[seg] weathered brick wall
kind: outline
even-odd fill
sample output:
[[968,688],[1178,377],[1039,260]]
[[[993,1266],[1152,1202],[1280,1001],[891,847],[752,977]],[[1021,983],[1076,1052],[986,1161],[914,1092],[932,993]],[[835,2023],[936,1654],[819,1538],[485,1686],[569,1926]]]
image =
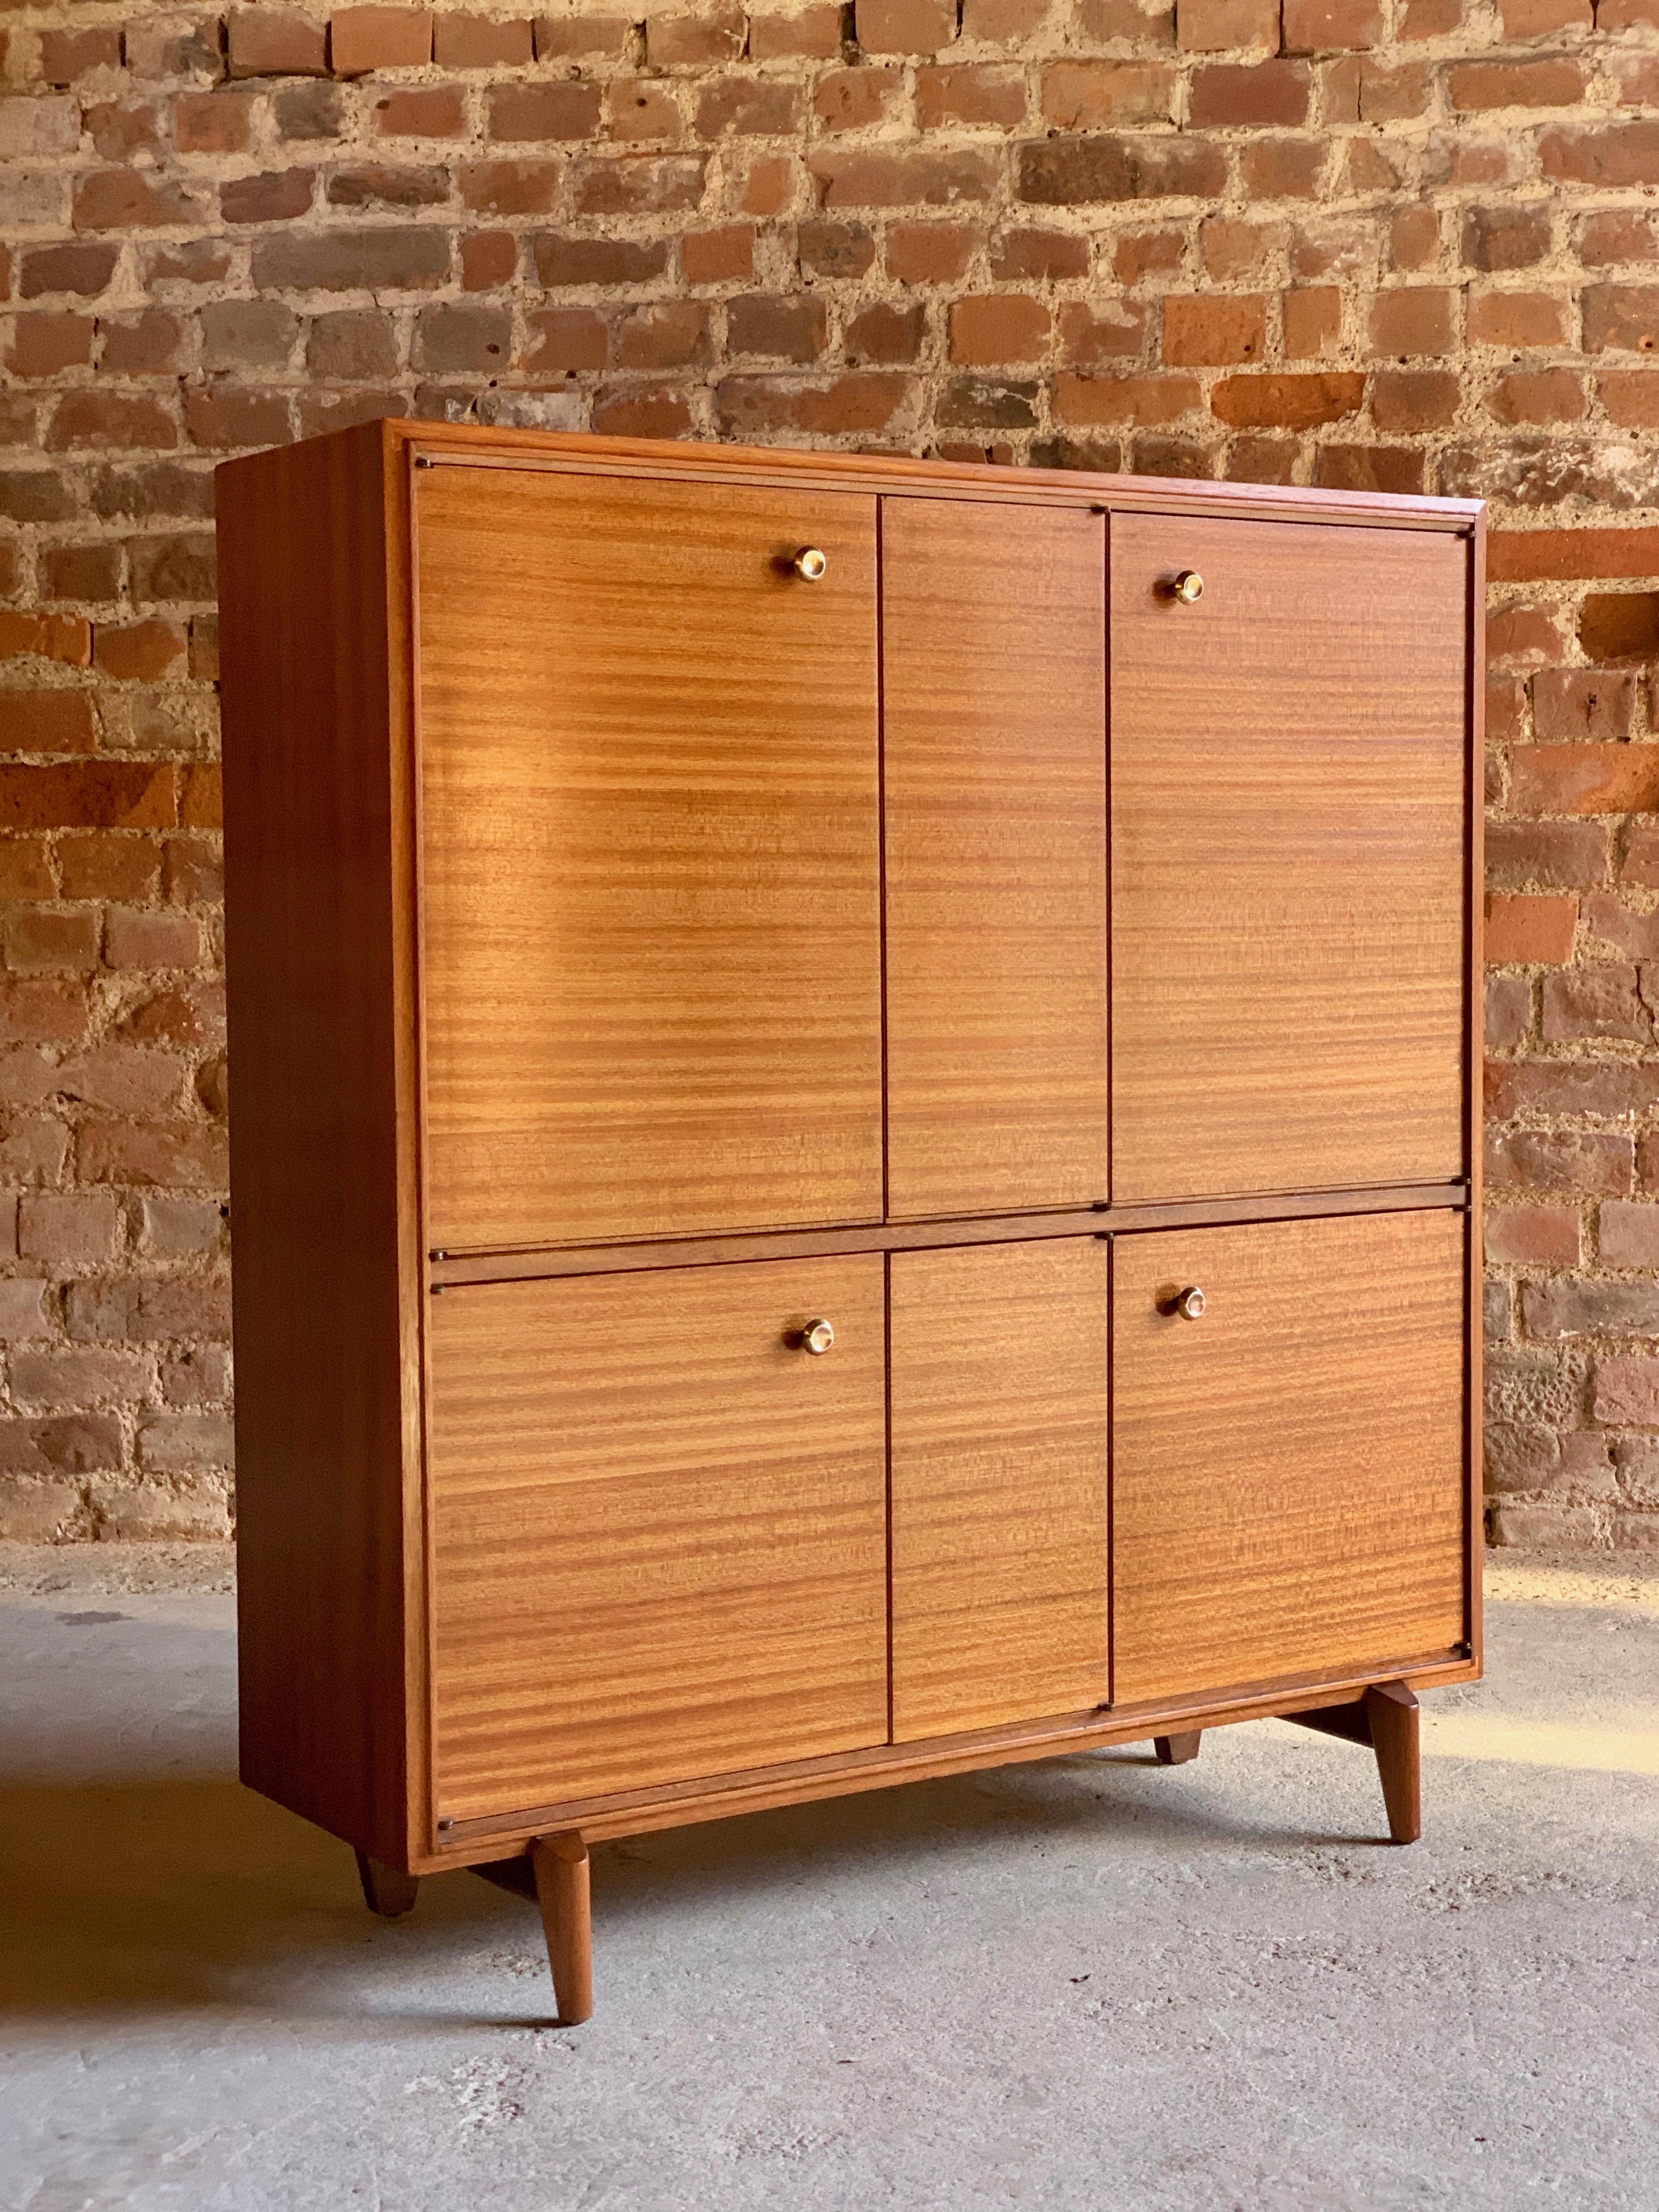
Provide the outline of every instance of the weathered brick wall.
[[603,0],[530,20],[448,8],[171,9],[0,0],[0,163],[9,250],[0,252],[0,648],[7,652],[0,793],[0,1534],[80,1537],[220,1532],[230,1500],[210,469],[223,455],[388,411],[636,433],[834,443],[1159,473],[1480,494],[1492,499],[1491,1477],[1499,1539],[1651,1545],[1659,1527],[1659,727],[1652,668],[1659,630],[1659,0],[855,0],[663,9],[639,22]]

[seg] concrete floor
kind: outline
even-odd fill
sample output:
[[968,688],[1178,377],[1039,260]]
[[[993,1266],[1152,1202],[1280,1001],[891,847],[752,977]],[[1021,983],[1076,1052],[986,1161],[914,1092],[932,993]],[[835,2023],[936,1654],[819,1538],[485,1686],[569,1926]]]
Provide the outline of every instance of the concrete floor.
[[1138,1749],[1030,1765],[609,1846],[595,1855],[598,2015],[583,2029],[556,2030],[534,1908],[463,1874],[428,1883],[412,1917],[380,1924],[358,1902],[350,1854],[234,1780],[233,1625],[228,1595],[170,1592],[86,1558],[48,1571],[18,1565],[0,1604],[0,2202],[9,2212],[377,2207],[386,2212],[723,2212],[992,2206],[1395,2212],[1395,2208],[1659,2205],[1659,1581],[1585,1569],[1505,1561],[1492,1571],[1488,1684],[1431,1702],[1424,1844],[1388,1848],[1369,1756],[1274,1722],[1217,1733],[1194,1765],[1160,1771]]

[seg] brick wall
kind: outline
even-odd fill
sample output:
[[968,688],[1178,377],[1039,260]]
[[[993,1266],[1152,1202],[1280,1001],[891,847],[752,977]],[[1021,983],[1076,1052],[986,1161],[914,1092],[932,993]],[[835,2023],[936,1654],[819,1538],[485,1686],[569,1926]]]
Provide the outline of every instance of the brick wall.
[[640,22],[605,0],[529,19],[444,7],[181,9],[0,0],[0,898],[1,1534],[114,1537],[222,1532],[230,1498],[210,469],[224,455],[387,411],[618,432],[839,444],[1139,471],[1483,495],[1494,502],[1491,644],[1491,1480],[1498,1540],[1650,1546],[1659,1535],[1659,0],[855,0],[665,8]]

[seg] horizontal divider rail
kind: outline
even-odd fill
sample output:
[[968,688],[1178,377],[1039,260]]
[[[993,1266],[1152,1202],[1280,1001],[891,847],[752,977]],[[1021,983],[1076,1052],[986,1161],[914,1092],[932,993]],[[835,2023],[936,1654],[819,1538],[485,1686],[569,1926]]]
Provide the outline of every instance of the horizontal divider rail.
[[434,1291],[457,1285],[862,1252],[927,1249],[1051,1238],[1404,1211],[1468,1208],[1469,1185],[1454,1182],[1087,1207],[1012,1215],[957,1217],[775,1231],[734,1231],[712,1236],[469,1253],[435,1250],[428,1256]]

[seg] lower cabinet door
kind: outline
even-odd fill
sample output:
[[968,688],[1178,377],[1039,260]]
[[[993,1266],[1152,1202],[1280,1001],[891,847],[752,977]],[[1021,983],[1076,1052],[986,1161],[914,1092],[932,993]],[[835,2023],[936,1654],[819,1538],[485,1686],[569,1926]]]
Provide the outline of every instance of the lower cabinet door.
[[[1448,1656],[1465,1638],[1466,1223],[1461,1214],[1435,1211],[1119,1236],[1114,1242],[1114,1689],[1119,1705],[1346,1674]],[[1202,1314],[1182,1313],[1182,1293],[1202,1291]]]
[[[452,1288],[432,1304],[428,1455],[432,1523],[434,1777],[438,1816],[463,1820],[869,1747],[887,1738],[883,1260],[864,1255]],[[830,1322],[834,1346],[818,1357],[801,1345],[805,1323]]]
[[890,1261],[893,1741],[899,1742],[1087,1711],[1108,1700],[1108,1256],[1104,1242],[1088,1237],[893,1254]]

